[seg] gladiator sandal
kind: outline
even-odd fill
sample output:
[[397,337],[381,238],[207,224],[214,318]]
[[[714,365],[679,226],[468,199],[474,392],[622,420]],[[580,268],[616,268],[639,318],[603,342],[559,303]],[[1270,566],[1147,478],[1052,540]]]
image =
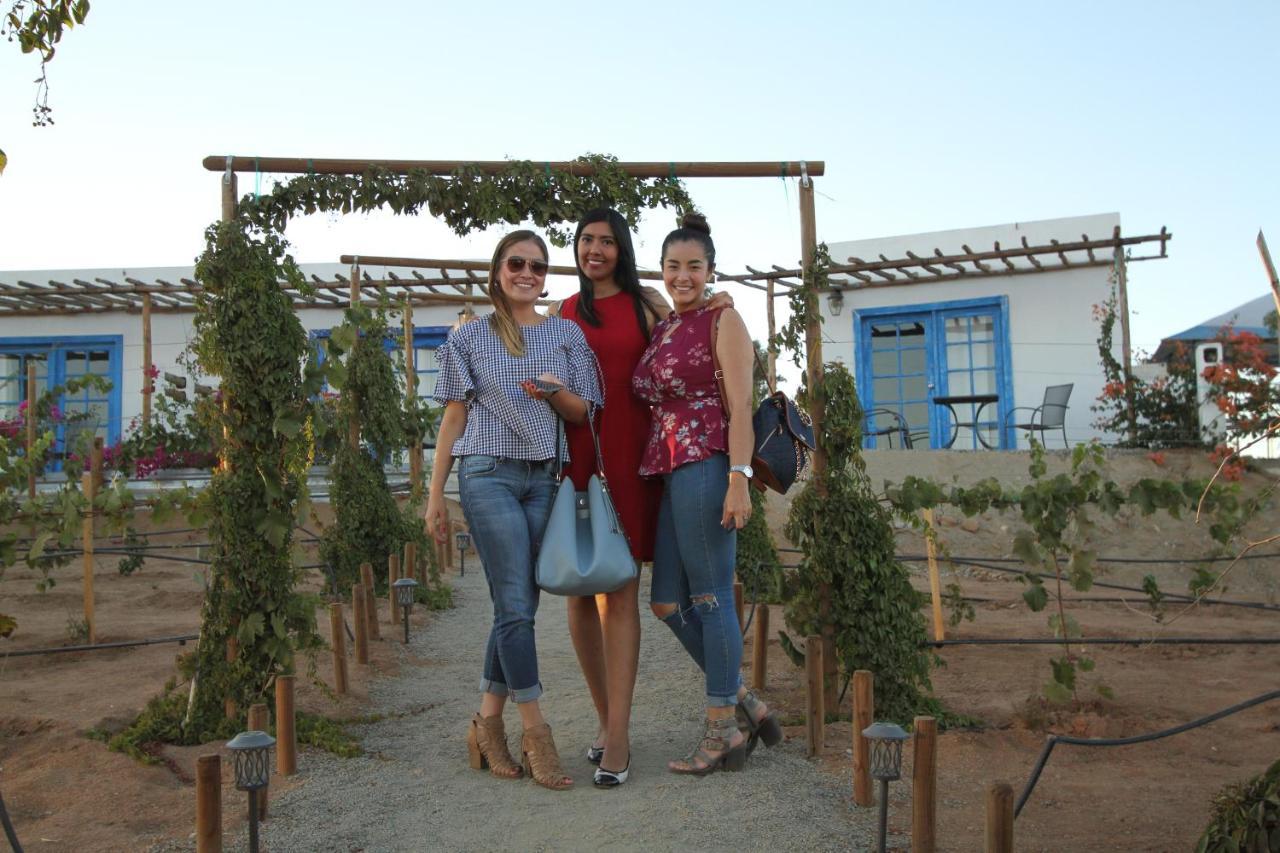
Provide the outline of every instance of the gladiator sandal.
[[733,716],[717,720],[706,718],[706,731],[702,739],[689,756],[682,760],[669,762],[667,767],[672,773],[704,776],[716,770],[737,771],[744,770],[747,752],[747,739],[734,746],[730,746],[731,737],[737,729],[737,722]]
[[471,721],[468,737],[468,749],[471,767],[475,769],[489,769],[492,775],[505,779],[518,779],[522,774],[522,769],[515,761],[508,748],[503,718],[500,714],[489,717],[484,717],[477,713]]
[[543,723],[524,731],[522,741],[523,771],[542,786],[552,790],[564,790],[573,787],[573,779],[565,774],[548,724]]
[[782,728],[775,713],[767,708],[753,691],[748,690],[738,703],[735,710],[739,725],[745,728],[748,734],[747,754],[752,753],[762,739],[767,747],[772,747],[780,743],[783,738]]

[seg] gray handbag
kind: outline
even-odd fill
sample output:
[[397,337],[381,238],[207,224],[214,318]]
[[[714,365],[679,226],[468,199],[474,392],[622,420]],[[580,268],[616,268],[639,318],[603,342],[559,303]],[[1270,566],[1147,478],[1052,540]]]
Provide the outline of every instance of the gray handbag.
[[560,481],[542,539],[536,565],[536,582],[541,589],[557,595],[584,596],[615,591],[637,577],[638,569],[608,489],[594,420],[589,413],[587,420],[595,449],[597,469],[588,482],[586,492],[576,492],[572,480],[565,475],[563,460],[560,454],[562,421],[557,432],[557,475]]

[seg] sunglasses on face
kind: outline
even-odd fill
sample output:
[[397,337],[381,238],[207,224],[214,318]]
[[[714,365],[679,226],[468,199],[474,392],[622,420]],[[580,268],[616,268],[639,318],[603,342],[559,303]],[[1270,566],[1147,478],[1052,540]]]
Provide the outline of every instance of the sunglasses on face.
[[524,270],[527,264],[531,273],[536,276],[542,276],[547,274],[549,265],[545,261],[534,259],[527,259],[521,256],[515,255],[505,258],[506,269],[512,273],[519,273]]

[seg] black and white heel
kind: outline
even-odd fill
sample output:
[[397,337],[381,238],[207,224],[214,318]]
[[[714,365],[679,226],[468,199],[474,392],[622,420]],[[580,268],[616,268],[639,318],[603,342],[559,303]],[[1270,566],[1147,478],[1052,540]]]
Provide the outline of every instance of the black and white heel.
[[599,767],[605,751],[604,747],[597,747],[593,745],[588,748],[586,755],[588,762]]
[[620,786],[626,782],[629,776],[629,760],[627,767],[620,771],[616,771],[608,770],[601,766],[597,768],[594,774],[593,782],[596,787],[603,788],[612,788]]

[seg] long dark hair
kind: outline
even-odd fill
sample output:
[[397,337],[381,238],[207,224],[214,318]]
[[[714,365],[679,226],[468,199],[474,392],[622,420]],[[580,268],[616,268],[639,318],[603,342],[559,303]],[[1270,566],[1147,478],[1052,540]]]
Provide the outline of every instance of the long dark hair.
[[574,240],[574,259],[580,283],[577,314],[585,323],[597,328],[602,325],[594,306],[594,284],[583,272],[578,256],[577,247],[583,231],[587,225],[603,221],[609,226],[618,250],[618,258],[613,277],[623,292],[630,295],[641,331],[647,339],[649,334],[648,315],[660,320],[659,313],[647,300],[641,286],[636,265],[636,258],[628,223],[620,213],[610,208],[597,208],[586,213],[577,225]]

